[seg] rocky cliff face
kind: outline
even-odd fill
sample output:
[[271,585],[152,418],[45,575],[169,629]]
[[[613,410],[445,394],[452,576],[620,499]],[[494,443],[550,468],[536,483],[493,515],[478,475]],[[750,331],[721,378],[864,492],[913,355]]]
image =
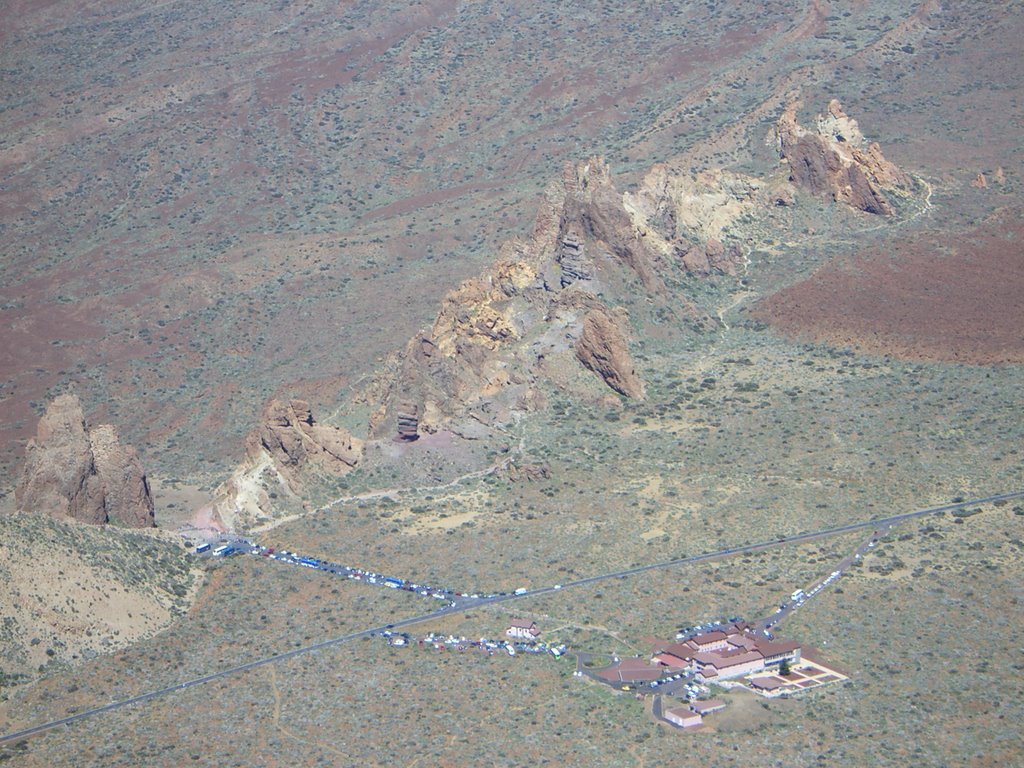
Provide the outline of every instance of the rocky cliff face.
[[29,441],[25,467],[15,493],[17,510],[69,517],[79,521],[95,524],[114,523],[130,527],[150,527],[154,525],[154,507],[148,483],[134,448],[120,444],[115,428],[109,425],[102,425],[92,430],[87,429],[78,398],[73,395],[62,395],[52,402],[40,421],[35,439]]
[[286,402],[274,398],[265,408],[259,425],[250,434],[247,441],[247,457],[220,489],[211,514],[221,527],[231,530],[244,529],[304,510],[306,506],[301,496],[307,479],[315,473],[335,477],[345,475],[358,465],[362,458],[363,442],[343,428],[317,422],[308,402],[296,399]]
[[868,213],[890,216],[895,211],[885,191],[900,194],[908,193],[913,187],[912,179],[895,165],[886,159],[877,143],[868,143],[856,122],[845,113],[837,100],[829,103],[827,115],[818,117],[816,131],[809,131],[798,123],[796,116],[797,104],[790,105],[778,121],[775,132],[780,155],[789,166],[791,181],[815,195],[829,198]]
[[360,459],[362,443],[341,427],[317,423],[314,419],[309,404],[301,400],[292,400],[287,403],[273,399],[265,409],[261,425],[249,435],[248,450],[250,455],[266,452],[279,470],[294,482],[302,469],[313,463],[319,464],[330,473],[340,475],[352,469]]
[[579,233],[600,249],[606,250],[631,269],[648,291],[657,292],[665,289],[658,272],[658,253],[645,242],[643,234],[635,225],[612,181],[609,169],[603,158],[591,158],[588,162],[567,168],[563,176],[565,196],[562,208],[561,231],[567,234]]
[[610,388],[628,397],[642,399],[644,395],[644,385],[637,375],[630,355],[623,330],[625,319],[620,313],[611,312],[603,307],[597,307],[588,313],[584,320],[581,334],[575,346],[575,354],[583,365],[600,376]]

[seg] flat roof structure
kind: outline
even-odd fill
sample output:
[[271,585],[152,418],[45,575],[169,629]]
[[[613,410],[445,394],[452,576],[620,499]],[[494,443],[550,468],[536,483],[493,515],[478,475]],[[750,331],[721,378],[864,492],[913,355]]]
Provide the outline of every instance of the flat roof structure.
[[691,703],[690,708],[697,713],[703,715],[722,710],[726,707],[726,703],[719,699],[711,699],[704,701],[695,701]]
[[687,728],[698,726],[702,724],[703,720],[702,716],[685,708],[677,708],[666,711],[664,714],[666,720],[680,727]]

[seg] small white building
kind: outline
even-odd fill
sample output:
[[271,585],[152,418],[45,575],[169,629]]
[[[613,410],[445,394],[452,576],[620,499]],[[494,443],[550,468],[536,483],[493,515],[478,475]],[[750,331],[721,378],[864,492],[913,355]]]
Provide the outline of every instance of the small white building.
[[510,627],[506,630],[506,635],[512,638],[528,640],[534,640],[539,636],[540,631],[534,621],[523,619],[514,619],[511,623]]
[[701,725],[703,720],[702,716],[685,708],[675,708],[664,712],[664,718],[669,722],[684,728],[689,728]]

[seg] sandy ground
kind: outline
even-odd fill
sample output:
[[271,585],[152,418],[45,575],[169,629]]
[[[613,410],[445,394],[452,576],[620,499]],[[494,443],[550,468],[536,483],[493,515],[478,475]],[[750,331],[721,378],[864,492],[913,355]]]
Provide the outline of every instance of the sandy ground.
[[[181,609],[195,600],[202,582],[201,571],[190,564],[175,575],[183,554],[174,536],[165,532],[129,533],[75,523],[33,519],[30,515],[15,515],[0,521],[0,600],[4,621],[0,631],[0,667],[5,673],[30,675],[52,660],[73,662],[97,653],[109,653],[166,628]],[[74,536],[65,540],[61,531],[69,526]],[[186,590],[178,597],[170,590],[175,587]],[[155,564],[158,556],[168,567]],[[166,543],[146,541],[151,536]]]

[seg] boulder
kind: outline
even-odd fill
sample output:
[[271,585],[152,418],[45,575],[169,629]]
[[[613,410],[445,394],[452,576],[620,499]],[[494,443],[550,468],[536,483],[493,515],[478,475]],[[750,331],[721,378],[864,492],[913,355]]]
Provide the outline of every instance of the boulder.
[[601,305],[592,309],[584,319],[582,332],[575,346],[576,356],[584,366],[600,376],[609,387],[627,397],[642,399],[645,395],[643,382],[636,373],[628,348],[623,330],[623,319],[620,314],[611,312]]

